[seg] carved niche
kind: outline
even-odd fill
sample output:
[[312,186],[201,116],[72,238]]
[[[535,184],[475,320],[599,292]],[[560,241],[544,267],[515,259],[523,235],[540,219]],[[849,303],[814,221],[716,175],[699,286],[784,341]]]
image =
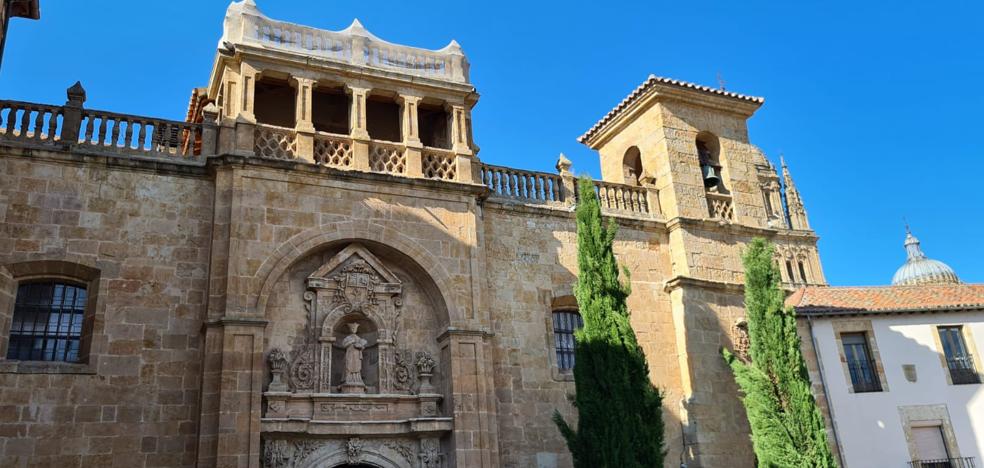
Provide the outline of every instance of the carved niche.
[[304,294],[307,322],[302,343],[292,349],[289,356],[277,349],[271,351],[269,362],[272,380],[268,391],[290,393],[403,394],[434,393],[435,389],[430,381],[435,364],[429,353],[398,348],[399,325],[403,307],[403,285],[399,278],[361,244],[352,243],[307,277],[306,284],[308,289]]

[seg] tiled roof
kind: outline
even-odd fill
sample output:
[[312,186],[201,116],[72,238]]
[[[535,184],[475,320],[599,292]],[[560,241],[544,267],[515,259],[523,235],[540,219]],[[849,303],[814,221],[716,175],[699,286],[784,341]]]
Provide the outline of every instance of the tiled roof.
[[764,103],[764,98],[745,95],[683,81],[650,75],[647,80],[642,83],[584,134],[578,138],[579,143],[583,143],[621,113],[626,108],[652,87],[657,84],[671,85],[683,88],[688,88],[707,93],[714,94],[749,102],[760,104]]
[[798,313],[809,315],[827,315],[888,312],[908,312],[949,310],[984,309],[984,284],[933,284],[931,285],[868,287],[807,287],[799,289],[786,299],[786,305],[795,307]]

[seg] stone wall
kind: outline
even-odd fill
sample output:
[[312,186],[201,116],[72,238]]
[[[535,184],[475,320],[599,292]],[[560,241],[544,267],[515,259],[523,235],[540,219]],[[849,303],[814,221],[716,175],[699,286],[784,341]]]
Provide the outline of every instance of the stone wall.
[[[0,465],[12,467],[41,466],[194,466],[201,367],[201,329],[204,309],[211,224],[212,185],[201,170],[159,164],[154,172],[112,159],[3,148],[0,152],[0,265],[18,264],[22,276],[45,271],[45,262],[62,262],[99,275],[89,290],[97,295],[91,323],[90,347],[86,364],[23,366],[0,360]],[[8,296],[14,288],[0,286],[0,326],[6,339],[12,307]],[[16,270],[0,278],[5,283],[18,279]],[[63,270],[58,277],[74,277],[72,270]],[[5,340],[0,350],[6,356]]]

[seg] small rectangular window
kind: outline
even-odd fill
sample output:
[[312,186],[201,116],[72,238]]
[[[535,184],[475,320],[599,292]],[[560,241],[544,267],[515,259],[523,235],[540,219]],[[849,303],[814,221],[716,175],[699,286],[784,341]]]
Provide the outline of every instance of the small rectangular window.
[[55,282],[36,282],[23,284],[18,287],[11,327],[7,359],[78,362],[80,358],[80,344],[87,296],[85,287]]
[[938,328],[939,335],[952,383],[956,385],[965,384],[976,384],[980,383],[980,377],[976,370],[972,355],[969,351],[964,338],[962,326],[943,326]]
[[581,316],[575,311],[554,311],[553,316],[554,342],[556,350],[558,369],[565,370],[573,369],[575,358],[574,345],[575,347],[575,338],[574,334],[575,330],[581,328],[583,324]]
[[878,392],[882,391],[881,385],[876,366],[869,350],[866,334],[862,333],[845,333],[841,335],[841,339],[849,373],[855,393],[870,392]]

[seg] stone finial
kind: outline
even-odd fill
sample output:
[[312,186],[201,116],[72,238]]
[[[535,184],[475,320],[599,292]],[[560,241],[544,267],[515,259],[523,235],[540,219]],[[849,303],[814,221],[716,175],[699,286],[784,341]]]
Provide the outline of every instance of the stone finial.
[[364,27],[362,23],[356,18],[346,30],[350,34],[362,36],[368,36],[369,34],[368,30]]
[[809,230],[810,228],[804,204],[802,199],[794,183],[789,170],[785,162],[783,155],[780,155],[781,167],[784,189],[786,200],[786,214],[789,221],[790,228],[796,230]]
[[463,51],[460,45],[456,40],[452,39],[450,43],[442,50],[452,54],[463,55]]
[[68,100],[66,105],[80,107],[82,106],[86,99],[86,92],[79,80],[75,84],[68,88],[66,92]]
[[281,392],[288,391],[288,386],[283,378],[288,366],[288,361],[284,352],[277,348],[273,348],[268,355],[268,362],[270,366],[271,376],[271,382],[267,390],[273,392]]
[[218,106],[214,102],[206,105],[202,110],[203,118],[205,122],[213,123],[217,120],[220,110]]
[[560,173],[562,175],[572,175],[571,170],[572,166],[572,162],[561,152],[556,164],[556,168]]

